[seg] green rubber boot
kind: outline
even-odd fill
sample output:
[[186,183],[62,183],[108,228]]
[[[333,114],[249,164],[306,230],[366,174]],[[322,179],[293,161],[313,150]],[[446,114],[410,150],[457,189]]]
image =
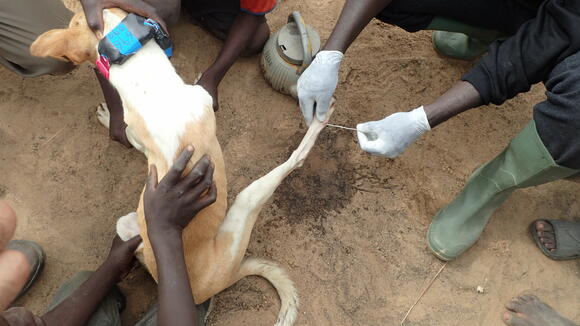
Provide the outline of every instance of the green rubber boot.
[[490,44],[501,37],[505,37],[504,33],[494,30],[490,30],[481,28],[454,20],[436,16],[427,28],[429,30],[434,30],[433,35],[433,45],[435,50],[441,54],[452,58],[464,60],[471,60],[479,56],[487,51]]
[[580,171],[560,166],[556,164],[538,136],[533,120],[515,137],[501,154],[488,163],[481,166],[471,175],[462,191],[454,201],[440,211],[434,218],[430,226],[427,236],[428,245],[434,254],[439,258],[446,261],[453,260],[472,246],[478,239],[493,213],[508,197],[515,189],[533,186],[568,177]]

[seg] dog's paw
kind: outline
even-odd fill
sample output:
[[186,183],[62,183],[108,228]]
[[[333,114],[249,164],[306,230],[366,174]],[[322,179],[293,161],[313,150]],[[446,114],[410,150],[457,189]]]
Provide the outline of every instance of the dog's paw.
[[108,107],[106,103],[100,103],[97,107],[97,117],[103,126],[105,126],[108,130],[110,126],[110,115]]
[[202,73],[198,73],[196,77],[194,79],[192,83],[192,85],[196,85],[201,78],[203,74]]
[[137,220],[137,216],[136,212],[132,212],[119,218],[117,222],[116,227],[117,233],[122,240],[126,241],[140,234],[140,228]]

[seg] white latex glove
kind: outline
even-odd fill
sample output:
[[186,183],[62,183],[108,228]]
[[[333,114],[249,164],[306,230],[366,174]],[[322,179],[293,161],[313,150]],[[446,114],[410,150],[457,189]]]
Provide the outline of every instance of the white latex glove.
[[338,82],[338,74],[343,55],[340,51],[321,51],[316,56],[308,68],[301,75],[297,83],[297,91],[301,110],[307,125],[311,124],[314,114],[316,109],[316,116],[319,121],[324,121],[329,108],[332,97],[336,89]]
[[357,133],[359,144],[362,149],[370,154],[394,158],[401,154],[409,146],[424,133],[431,129],[424,110],[423,106],[408,112],[399,112],[386,117],[382,120],[363,123],[357,125]]

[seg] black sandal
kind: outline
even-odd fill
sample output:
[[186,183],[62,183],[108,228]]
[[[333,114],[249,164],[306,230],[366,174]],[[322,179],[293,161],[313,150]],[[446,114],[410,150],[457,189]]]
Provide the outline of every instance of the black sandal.
[[[571,260],[580,258],[580,222],[548,219],[539,219],[533,222],[532,222],[529,228],[531,235],[541,251],[548,257],[554,260]],[[537,233],[536,224],[538,222],[543,222],[551,225],[553,230],[556,247],[554,250],[550,250],[543,245]]]

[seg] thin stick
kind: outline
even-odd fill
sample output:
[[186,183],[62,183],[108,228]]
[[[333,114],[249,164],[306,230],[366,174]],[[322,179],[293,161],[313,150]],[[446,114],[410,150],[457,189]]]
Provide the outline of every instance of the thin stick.
[[348,130],[355,131],[357,130],[354,128],[346,127],[338,125],[328,123],[327,126],[335,127],[336,128]]
[[437,278],[446,266],[447,262],[446,262],[439,270],[424,289],[414,303],[407,312],[400,324],[402,326],[407,319],[413,309],[418,303],[427,291],[432,285]]
[[65,126],[62,128],[51,137],[45,142],[40,146],[44,146],[46,145],[50,142],[66,128],[66,126]]

